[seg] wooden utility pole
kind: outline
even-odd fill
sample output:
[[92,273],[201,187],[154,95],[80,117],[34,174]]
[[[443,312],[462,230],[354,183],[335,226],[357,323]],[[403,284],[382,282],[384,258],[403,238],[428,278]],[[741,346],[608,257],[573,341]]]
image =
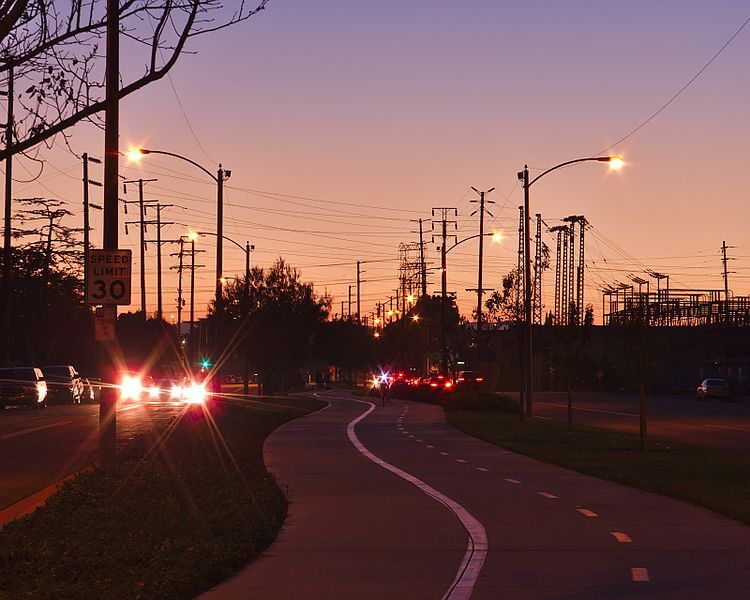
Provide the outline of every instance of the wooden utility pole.
[[[103,246],[104,250],[118,250],[118,216],[119,130],[119,11],[119,0],[107,0],[106,55],[106,70],[105,77],[106,91],[105,118]],[[103,385],[100,404],[100,451],[102,466],[111,467],[115,461],[116,437],[116,416],[117,388],[114,384],[116,375],[113,359],[117,350],[117,341],[102,342],[101,351],[100,375],[109,385]],[[116,319],[117,305],[109,307]]]
[[10,349],[11,299],[12,277],[13,273],[11,264],[12,260],[12,238],[11,234],[12,198],[12,168],[13,156],[12,152],[14,121],[13,109],[14,103],[14,70],[12,62],[8,68],[7,89],[8,104],[5,131],[7,157],[5,163],[5,190],[4,223],[3,270],[3,277],[2,298],[0,304],[0,318],[2,322],[2,364],[10,365]]

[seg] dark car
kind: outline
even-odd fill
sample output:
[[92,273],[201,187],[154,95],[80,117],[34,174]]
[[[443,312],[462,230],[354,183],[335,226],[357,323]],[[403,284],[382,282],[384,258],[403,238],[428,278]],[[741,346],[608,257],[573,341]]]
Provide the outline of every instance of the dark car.
[[48,401],[51,403],[65,403],[80,404],[83,398],[83,390],[84,386],[81,377],[73,366],[69,365],[54,365],[42,367],[42,370],[47,383],[48,393]]
[[696,396],[698,400],[706,400],[710,398],[717,398],[720,400],[729,400],[731,397],[731,388],[728,382],[722,379],[705,379],[697,389]]
[[427,391],[440,392],[449,392],[453,390],[454,384],[451,378],[442,374],[435,374],[423,378],[419,387]]
[[478,372],[465,370],[466,371],[459,371],[456,381],[456,389],[459,390],[471,389],[476,390],[481,388],[485,378]]
[[7,405],[25,405],[37,409],[46,407],[47,387],[43,373],[39,368],[29,367],[0,368],[0,410],[4,410]]

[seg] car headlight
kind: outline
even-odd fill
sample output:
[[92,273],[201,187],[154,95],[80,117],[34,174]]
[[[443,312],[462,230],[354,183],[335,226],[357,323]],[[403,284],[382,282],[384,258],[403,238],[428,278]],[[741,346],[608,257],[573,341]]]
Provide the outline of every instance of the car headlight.
[[140,395],[142,391],[142,383],[140,378],[127,375],[124,375],[120,387],[120,395],[122,399],[137,399]]
[[184,390],[185,394],[185,401],[189,404],[201,404],[205,403],[207,393],[204,385],[193,382],[190,387]]

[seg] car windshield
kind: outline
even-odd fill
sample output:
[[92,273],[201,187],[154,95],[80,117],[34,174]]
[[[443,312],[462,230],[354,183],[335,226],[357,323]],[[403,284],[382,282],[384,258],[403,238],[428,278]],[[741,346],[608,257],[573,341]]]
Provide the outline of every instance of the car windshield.
[[49,367],[44,367],[43,370],[46,376],[65,377],[70,377],[70,372],[68,366],[53,366]]
[[708,379],[710,380],[706,380],[706,385],[715,385],[720,386],[727,385],[727,383],[725,380],[717,379]]
[[15,369],[0,369],[0,381],[5,380],[12,380],[16,381],[20,380],[35,381],[36,377],[33,369],[27,368]]

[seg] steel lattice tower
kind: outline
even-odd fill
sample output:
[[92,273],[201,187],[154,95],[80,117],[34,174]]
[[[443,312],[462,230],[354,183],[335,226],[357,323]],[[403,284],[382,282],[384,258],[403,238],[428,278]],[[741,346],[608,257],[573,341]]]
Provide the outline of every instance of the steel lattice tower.
[[535,250],[534,270],[533,293],[532,316],[534,324],[542,324],[543,305],[542,296],[542,248],[541,229],[542,223],[541,214],[536,214],[536,227]]
[[567,226],[560,225],[549,228],[549,233],[557,233],[556,246],[555,271],[554,306],[554,325],[560,325],[563,321],[562,309],[563,301],[563,289],[562,285],[565,272],[562,266],[567,263],[563,258],[563,248],[567,246],[567,240],[568,230]]
[[524,267],[525,263],[524,238],[525,228],[524,207],[519,205],[518,247],[517,275],[518,283],[516,290],[516,300],[517,316],[521,314],[522,299],[524,298],[525,284]]

